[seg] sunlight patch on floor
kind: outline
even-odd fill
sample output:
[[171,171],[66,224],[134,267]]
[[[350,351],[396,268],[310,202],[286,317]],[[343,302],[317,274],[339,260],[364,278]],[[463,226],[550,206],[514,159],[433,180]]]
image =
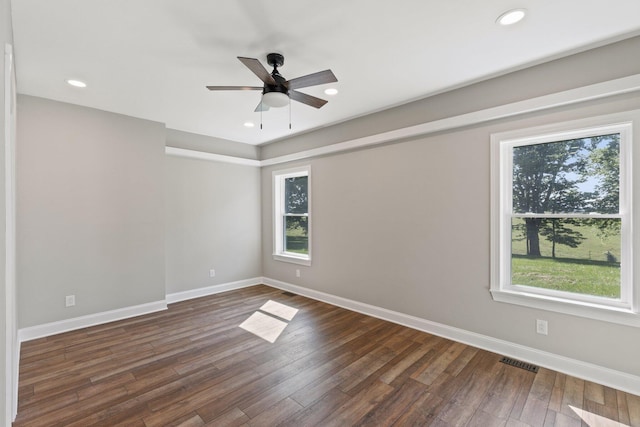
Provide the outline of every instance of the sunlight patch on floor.
[[288,324],[283,321],[262,313],[260,312],[255,312],[239,326],[243,329],[260,337],[273,344]]
[[569,406],[588,426],[593,427],[629,427],[627,424],[621,423],[593,413],[584,410],[570,405]]
[[262,311],[271,314],[286,320],[290,322],[299,310],[284,304],[269,300],[259,309]]
[[274,343],[289,323],[279,319],[291,321],[298,311],[298,309],[288,306],[284,304],[269,300],[239,326],[241,328],[271,343]]

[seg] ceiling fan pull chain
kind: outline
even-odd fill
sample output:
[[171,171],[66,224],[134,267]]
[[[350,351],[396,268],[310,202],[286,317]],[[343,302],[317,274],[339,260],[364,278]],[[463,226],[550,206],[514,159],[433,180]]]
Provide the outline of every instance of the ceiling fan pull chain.
[[262,114],[263,116],[262,100],[260,106],[261,107],[260,110],[260,128],[262,131],[263,127],[263,123]]
[[292,127],[291,124],[291,100],[289,97],[289,127],[290,131]]

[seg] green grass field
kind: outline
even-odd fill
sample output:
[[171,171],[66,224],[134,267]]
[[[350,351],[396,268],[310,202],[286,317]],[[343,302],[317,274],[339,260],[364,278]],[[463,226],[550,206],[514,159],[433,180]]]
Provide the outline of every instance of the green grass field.
[[514,255],[512,259],[512,283],[529,286],[583,294],[615,298],[620,298],[620,267],[616,264],[599,261],[585,261],[558,258],[554,259],[545,257],[536,258]]
[[[604,240],[599,236],[595,227],[590,226],[574,227],[586,238],[576,249],[563,245],[556,245],[556,258],[551,257],[551,243],[542,236],[540,240],[541,257],[526,257],[526,241],[522,239],[520,231],[514,231],[512,242],[512,283],[529,286],[583,294],[615,298],[620,298],[620,262],[611,262],[611,255],[619,261],[620,251],[620,235],[612,236]],[[518,225],[518,220],[514,220],[514,225]]]
[[302,227],[291,227],[286,229],[286,248],[287,252],[305,254],[309,254],[308,247],[308,237],[305,231]]

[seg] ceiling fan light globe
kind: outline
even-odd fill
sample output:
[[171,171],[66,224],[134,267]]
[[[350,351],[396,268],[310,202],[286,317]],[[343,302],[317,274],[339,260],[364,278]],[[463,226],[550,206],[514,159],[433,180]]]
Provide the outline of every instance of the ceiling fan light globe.
[[262,102],[272,108],[277,108],[285,106],[289,104],[289,97],[285,93],[279,92],[270,92],[263,94]]

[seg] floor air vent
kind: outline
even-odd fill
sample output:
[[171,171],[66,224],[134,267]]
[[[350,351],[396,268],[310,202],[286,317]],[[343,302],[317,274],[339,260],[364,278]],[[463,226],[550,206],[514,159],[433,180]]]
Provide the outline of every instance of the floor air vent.
[[532,372],[537,373],[539,368],[535,365],[524,362],[514,359],[507,357],[503,357],[500,361],[503,363],[526,370]]
[[297,295],[291,292],[285,291],[281,293],[283,294],[282,295],[290,297],[296,296]]

